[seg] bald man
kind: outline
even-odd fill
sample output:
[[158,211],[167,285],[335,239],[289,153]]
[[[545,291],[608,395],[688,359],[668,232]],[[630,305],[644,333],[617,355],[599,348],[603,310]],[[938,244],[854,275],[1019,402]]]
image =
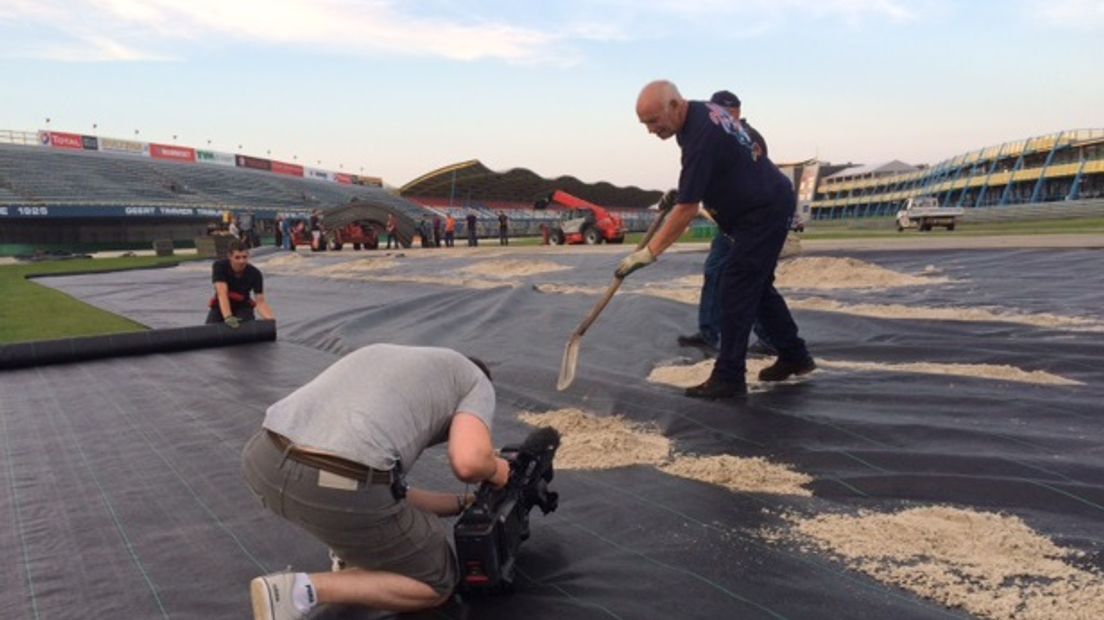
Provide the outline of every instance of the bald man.
[[622,260],[614,275],[622,278],[652,263],[681,236],[697,214],[700,203],[734,244],[723,266],[721,325],[721,345],[712,375],[703,384],[686,389],[686,396],[709,399],[736,398],[747,395],[745,375],[748,335],[757,320],[778,351],[778,359],[758,374],[761,381],[778,381],[811,372],[816,366],[783,299],[773,286],[774,272],[796,204],[791,183],[770,161],[739,122],[721,104],[685,100],[671,81],[656,81],[644,86],[638,98],[636,110],[638,118],[648,131],[663,140],[675,136],[682,152],[678,202],[649,244]]

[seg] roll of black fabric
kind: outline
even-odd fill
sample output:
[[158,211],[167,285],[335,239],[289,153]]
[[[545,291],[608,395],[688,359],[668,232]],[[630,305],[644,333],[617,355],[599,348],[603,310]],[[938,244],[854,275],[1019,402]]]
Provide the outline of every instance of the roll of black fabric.
[[276,340],[276,326],[274,321],[258,320],[243,322],[238,329],[232,329],[223,324],[217,324],[88,337],[19,343],[0,347],[0,369],[12,369],[123,356],[172,352],[271,341]]

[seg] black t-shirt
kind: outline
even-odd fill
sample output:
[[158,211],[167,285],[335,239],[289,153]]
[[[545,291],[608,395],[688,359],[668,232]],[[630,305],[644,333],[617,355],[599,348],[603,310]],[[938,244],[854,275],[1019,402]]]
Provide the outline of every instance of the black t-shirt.
[[508,222],[509,218],[504,213],[498,216],[500,228],[504,230],[508,228]]
[[682,151],[682,169],[679,182],[679,203],[703,203],[723,231],[731,231],[738,220],[754,212],[774,209],[781,218],[790,217],[795,207],[792,187],[789,181],[757,146],[747,130],[734,120],[723,107],[708,102],[690,101],[685,124],[676,136]]
[[258,294],[263,294],[263,276],[260,270],[251,264],[247,264],[245,269],[240,275],[233,272],[229,259],[215,260],[212,266],[212,282],[225,282],[230,292],[238,293],[248,300],[252,291]]
[[470,229],[474,229],[477,222],[477,218],[474,214],[470,214],[466,216],[466,221]]

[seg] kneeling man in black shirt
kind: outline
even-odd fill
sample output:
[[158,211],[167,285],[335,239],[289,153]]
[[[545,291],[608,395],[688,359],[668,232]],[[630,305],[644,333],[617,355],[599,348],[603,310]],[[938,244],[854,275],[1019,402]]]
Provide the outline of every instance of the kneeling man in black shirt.
[[207,324],[224,322],[232,328],[237,328],[241,322],[255,319],[254,308],[259,312],[262,318],[269,320],[276,320],[265,298],[263,287],[263,276],[260,270],[249,263],[249,252],[244,243],[233,240],[228,247],[227,258],[214,261],[212,268],[212,280],[215,292],[209,303],[209,312],[206,320]]

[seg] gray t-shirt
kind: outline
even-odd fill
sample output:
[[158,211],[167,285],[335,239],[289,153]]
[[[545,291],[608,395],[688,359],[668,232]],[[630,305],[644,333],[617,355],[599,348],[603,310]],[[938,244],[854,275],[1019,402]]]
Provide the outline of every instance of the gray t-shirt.
[[425,448],[447,440],[452,417],[459,411],[479,417],[491,430],[495,406],[494,388],[487,377],[475,364],[453,349],[373,344],[349,354],[328,368],[310,382],[267,409],[263,426],[288,438],[298,446],[324,451],[379,469],[391,469],[399,459],[407,472]]

